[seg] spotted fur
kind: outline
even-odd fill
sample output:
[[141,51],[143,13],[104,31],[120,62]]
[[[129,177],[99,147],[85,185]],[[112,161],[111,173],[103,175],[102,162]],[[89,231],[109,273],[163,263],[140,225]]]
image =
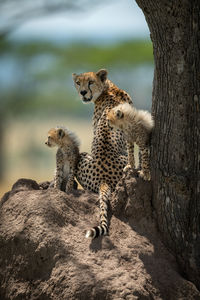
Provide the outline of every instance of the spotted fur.
[[54,128],[50,129],[48,133],[48,137],[45,143],[47,146],[52,147],[57,146],[58,148],[56,155],[56,169],[54,179],[54,187],[59,189],[63,189],[67,192],[71,192],[74,186],[74,178],[75,176],[77,163],[79,159],[79,142],[75,134],[68,130],[67,128],[61,126]]
[[133,168],[135,168],[134,153],[134,143],[136,143],[139,147],[141,155],[141,169],[139,172],[140,176],[144,178],[144,180],[150,180],[151,177],[150,174],[149,147],[150,143],[150,135],[154,126],[154,122],[151,115],[148,111],[140,110],[135,109],[134,107],[127,103],[125,103],[117,106],[108,112],[107,118],[111,126],[114,126],[115,130],[122,129],[126,138],[128,147],[128,164]]
[[107,212],[109,199],[123,173],[123,170],[127,163],[127,154],[126,143],[123,132],[122,130],[115,130],[108,124],[107,113],[114,107],[121,103],[132,103],[130,96],[124,91],[120,89],[109,80],[107,78],[107,70],[99,70],[101,71],[84,73],[79,75],[73,74],[75,86],[83,102],[94,102],[93,131],[93,140],[92,144],[91,155],[82,152],[77,168],[77,179],[84,189],[99,193],[100,217],[100,225],[86,232],[86,237],[94,238],[95,237],[108,234],[108,221]]

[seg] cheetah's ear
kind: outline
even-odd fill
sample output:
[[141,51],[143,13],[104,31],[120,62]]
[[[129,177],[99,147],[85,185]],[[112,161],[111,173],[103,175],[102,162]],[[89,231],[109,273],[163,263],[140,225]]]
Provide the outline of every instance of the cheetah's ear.
[[77,74],[76,73],[72,73],[72,77],[74,81],[76,80],[77,76]]
[[96,73],[96,74],[100,79],[102,82],[105,82],[107,78],[107,75],[108,73],[106,69],[102,69],[97,72]]
[[65,135],[65,131],[64,133],[63,129],[59,129],[58,132],[58,136],[59,138],[63,138]]
[[122,119],[124,115],[124,114],[121,110],[117,110],[116,112],[116,116],[118,119]]

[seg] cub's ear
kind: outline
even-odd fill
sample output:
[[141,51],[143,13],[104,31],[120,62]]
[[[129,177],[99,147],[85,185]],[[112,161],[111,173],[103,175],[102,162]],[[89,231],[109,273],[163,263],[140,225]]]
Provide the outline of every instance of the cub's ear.
[[58,136],[59,138],[63,138],[65,135],[65,133],[63,129],[59,129],[58,132]]
[[122,119],[124,115],[124,114],[121,110],[117,110],[116,113],[117,120],[118,119]]
[[106,69],[102,69],[97,72],[96,73],[96,74],[100,79],[102,82],[105,82],[106,78],[107,80],[107,75],[108,73]]
[[77,76],[77,74],[76,73],[72,73],[72,77],[74,81],[76,80]]

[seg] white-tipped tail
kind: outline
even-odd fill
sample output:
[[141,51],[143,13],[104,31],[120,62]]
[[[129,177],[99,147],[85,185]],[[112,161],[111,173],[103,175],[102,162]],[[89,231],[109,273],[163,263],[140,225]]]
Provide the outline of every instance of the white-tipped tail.
[[93,237],[93,233],[92,230],[88,230],[85,235],[86,238],[92,238]]
[[111,190],[107,183],[101,183],[100,188],[99,203],[100,201],[100,225],[98,226],[96,226],[86,232],[86,238],[90,238],[93,239],[103,235],[107,235],[108,233],[108,216],[107,218],[108,204],[109,198],[111,194]]
[[93,239],[103,235],[107,235],[108,233],[108,229],[107,225],[103,224],[105,225],[101,225],[94,227],[91,229],[87,231],[85,236],[86,238],[90,238]]

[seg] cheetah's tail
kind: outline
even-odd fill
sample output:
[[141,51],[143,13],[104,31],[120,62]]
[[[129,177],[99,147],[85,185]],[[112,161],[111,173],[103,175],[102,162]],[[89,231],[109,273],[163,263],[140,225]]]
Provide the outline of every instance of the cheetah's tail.
[[87,231],[85,237],[87,238],[91,238],[93,239],[103,235],[107,235],[108,233],[108,227],[104,225],[100,226],[102,225],[94,227],[93,228]]
[[108,204],[109,198],[111,194],[111,190],[107,183],[102,183],[100,186],[99,200],[100,206],[100,225],[95,227],[94,227],[86,232],[86,238],[91,238],[93,239],[103,235],[107,235],[108,233]]

